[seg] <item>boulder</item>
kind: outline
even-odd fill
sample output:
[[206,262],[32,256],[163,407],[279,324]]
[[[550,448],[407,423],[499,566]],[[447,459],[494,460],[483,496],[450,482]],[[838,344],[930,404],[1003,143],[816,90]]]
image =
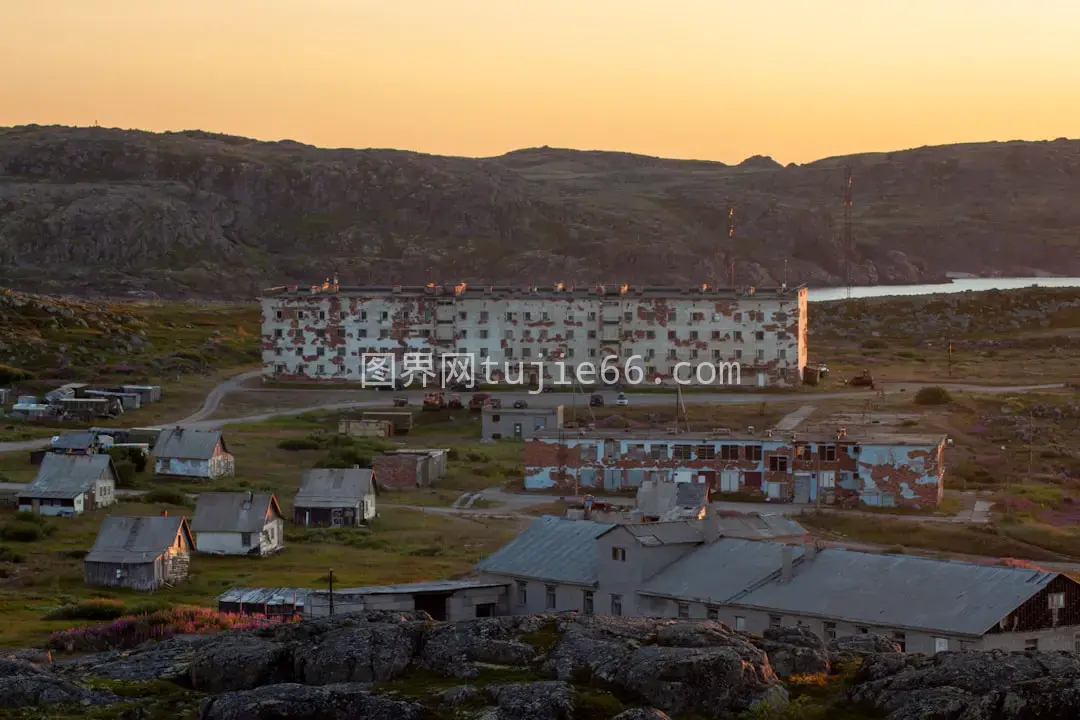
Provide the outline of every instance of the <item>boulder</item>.
[[560,681],[545,681],[543,682],[507,684],[489,686],[486,691],[497,707],[496,720],[574,720],[574,690],[570,684]]
[[108,704],[120,700],[110,693],[90,691],[28,661],[19,659],[0,658],[0,707],[9,709],[55,703],[78,703],[88,705]]
[[196,690],[214,693],[252,689],[267,685],[290,681],[292,677],[292,654],[288,645],[252,636],[239,635],[234,637],[224,635],[215,638],[215,642],[199,647],[190,662],[189,673],[190,684]]
[[157,643],[151,643],[132,651],[112,651],[85,656],[72,661],[64,661],[56,664],[57,670],[71,677],[92,676],[105,679],[124,681],[147,681],[160,680],[175,681],[189,676],[191,662],[198,648],[211,642],[217,638],[184,636],[171,638]]
[[311,645],[297,647],[293,654],[294,678],[308,685],[321,685],[350,682],[385,682],[402,674],[409,665],[418,651],[422,632],[418,627],[403,623],[391,624],[367,623],[324,635]]
[[634,708],[618,714],[611,720],[672,720],[667,714],[659,710],[652,708]]
[[874,634],[857,634],[837,638],[828,643],[827,650],[830,663],[834,664],[855,661],[872,654],[887,653],[900,653],[900,647],[896,642],[886,636]]
[[203,702],[199,720],[427,720],[433,717],[432,713],[416,703],[380,697],[372,694],[363,685],[351,683],[326,685],[317,687],[289,683],[285,683],[215,696]]
[[941,652],[934,655],[904,655],[889,653],[866,656],[848,693],[848,700],[873,708],[893,720],[915,720],[925,718],[939,718],[943,720],[1053,720],[1080,717],[1080,658],[1070,653],[1005,652],[1001,651]]
[[765,630],[761,639],[751,639],[754,645],[765,652],[774,671],[781,679],[797,675],[829,673],[830,669],[829,653],[822,639],[808,628],[801,626],[770,628]]
[[492,664],[502,666],[525,667],[538,658],[538,650],[523,640],[521,636],[540,631],[546,619],[534,617],[500,617],[471,620],[437,625],[425,633],[419,664],[424,668],[450,677],[465,678],[476,677],[479,673],[476,663]]

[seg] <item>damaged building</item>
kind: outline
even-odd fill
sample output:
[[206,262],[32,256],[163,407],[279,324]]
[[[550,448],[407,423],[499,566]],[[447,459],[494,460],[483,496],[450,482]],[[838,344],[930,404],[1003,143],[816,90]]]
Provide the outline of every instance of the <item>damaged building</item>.
[[722,500],[725,493],[762,495],[772,502],[784,502],[928,509],[939,505],[943,496],[945,435],[913,434],[849,433],[842,427],[834,433],[748,432],[743,435],[698,433],[666,434],[661,430],[589,430],[573,435],[563,432],[539,432],[524,445],[525,489],[537,490],[555,487],[590,488],[607,491],[638,490],[646,481],[702,483],[710,487],[712,500]]
[[[688,383],[766,385],[794,385],[800,383],[807,358],[807,292],[805,287],[747,288],[606,285],[533,287],[448,285],[343,287],[335,281],[309,287],[290,286],[268,289],[262,296],[262,352],[265,377],[290,380],[362,381],[362,354],[391,353],[401,358],[405,353],[471,354],[480,374],[482,362],[495,363],[488,371],[492,382],[536,382],[538,371],[533,363],[544,360],[546,382],[565,380],[551,364],[559,361],[573,378],[572,367],[587,362],[598,368],[605,357],[617,358],[620,371],[632,365],[647,383],[669,380],[677,369]],[[717,370],[717,377],[687,371],[701,365]],[[510,363],[514,376],[504,376],[505,363]],[[525,378],[518,373],[518,362],[524,364]]]

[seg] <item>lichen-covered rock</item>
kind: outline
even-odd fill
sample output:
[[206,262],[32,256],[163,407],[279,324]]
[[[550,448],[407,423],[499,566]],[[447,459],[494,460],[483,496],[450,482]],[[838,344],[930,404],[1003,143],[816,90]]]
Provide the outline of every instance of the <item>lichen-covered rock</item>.
[[470,678],[478,675],[477,662],[503,666],[525,667],[538,658],[539,652],[535,647],[524,641],[523,636],[537,632],[543,627],[545,620],[537,617],[501,617],[478,619],[438,625],[425,633],[420,658],[421,667],[452,677]]
[[796,675],[829,673],[830,667],[829,653],[822,639],[808,628],[801,626],[770,628],[765,630],[761,639],[752,639],[751,642],[767,654],[770,665],[779,677],[786,678]]
[[433,713],[417,703],[380,697],[371,694],[365,686],[358,684],[335,684],[316,687],[287,683],[219,695],[204,701],[199,720],[428,720],[433,718]]
[[557,681],[544,681],[542,682],[506,684],[489,686],[485,689],[497,707],[496,720],[574,720],[574,690],[568,683]]
[[189,675],[191,686],[197,690],[208,692],[223,692],[253,689],[261,686],[290,681],[292,677],[292,656],[288,645],[250,636],[218,637],[218,641],[199,647],[190,662]]
[[886,636],[874,634],[857,634],[837,638],[828,643],[827,650],[830,663],[834,664],[854,661],[870,655],[884,653],[900,653],[900,647],[896,642]]
[[611,720],[671,720],[669,715],[661,711],[654,708],[634,708],[618,714]]
[[293,652],[294,679],[309,685],[319,685],[350,682],[384,682],[399,676],[410,664],[419,648],[422,628],[404,623],[365,623],[358,626],[323,635],[309,645],[301,645]]
[[56,703],[78,703],[90,705],[107,704],[119,700],[115,696],[109,693],[90,691],[25,660],[0,658],[0,708],[17,708]]
[[848,696],[851,701],[869,706],[888,716],[888,720],[921,720],[925,718],[940,718],[944,720],[1053,720],[1080,717],[1080,658],[1071,653],[1033,653],[993,651],[942,652],[935,655],[900,655],[891,653],[866,656],[856,676]]
[[60,661],[55,664],[57,671],[74,678],[89,676],[112,680],[136,682],[158,680],[172,681],[188,677],[192,660],[197,649],[217,639],[204,637],[176,637],[147,645],[131,651],[112,651],[80,657],[73,661]]

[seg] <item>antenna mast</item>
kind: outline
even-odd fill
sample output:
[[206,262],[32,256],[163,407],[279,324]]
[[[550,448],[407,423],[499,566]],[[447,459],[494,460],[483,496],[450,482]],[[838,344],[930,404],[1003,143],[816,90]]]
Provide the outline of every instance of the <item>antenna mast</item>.
[[844,224],[843,231],[844,266],[845,284],[847,291],[847,299],[851,297],[852,278],[851,271],[851,265],[854,248],[852,229],[852,173],[850,165],[845,167],[846,181],[844,187],[844,213],[843,220]]
[[728,254],[729,258],[729,273],[730,287],[735,288],[735,273],[734,234],[735,230],[734,219],[734,206],[729,209],[729,243],[730,249]]

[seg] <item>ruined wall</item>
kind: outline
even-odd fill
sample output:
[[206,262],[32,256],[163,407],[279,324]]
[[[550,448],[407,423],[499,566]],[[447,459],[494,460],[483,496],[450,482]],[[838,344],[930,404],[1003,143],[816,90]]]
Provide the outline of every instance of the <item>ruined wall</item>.
[[409,488],[420,486],[422,478],[421,474],[424,460],[422,456],[406,454],[375,455],[372,462],[372,468],[380,488],[385,489]]
[[762,494],[783,502],[838,504],[860,503],[872,506],[904,506],[925,509],[935,507],[942,497],[944,464],[941,446],[902,446],[859,443],[849,437],[842,442],[788,441],[775,438],[735,438],[711,439],[670,436],[659,439],[568,438],[562,443],[553,438],[534,438],[524,443],[525,489],[567,488],[577,487],[613,491],[636,489],[646,480],[701,480],[713,486],[718,500],[727,492]]
[[[806,290],[784,297],[743,295],[734,300],[675,294],[665,300],[629,292],[606,296],[513,296],[454,295],[358,297],[330,292],[293,296],[287,295],[263,298],[262,350],[265,376],[286,380],[361,381],[362,353],[393,353],[400,358],[407,352],[466,353],[473,356],[478,376],[483,376],[482,362],[495,363],[486,371],[492,381],[518,384],[533,381],[538,369],[528,364],[546,360],[546,383],[570,384],[578,364],[588,362],[598,369],[605,356],[616,356],[621,371],[630,363],[641,370],[645,382],[669,381],[678,363],[703,364],[740,363],[739,377],[713,379],[705,372],[700,379],[713,384],[777,385],[799,383],[806,358]],[[689,382],[698,383],[690,369],[679,370]],[[519,376],[518,363],[525,363],[526,377]],[[511,363],[512,377],[505,377],[506,362]]]

